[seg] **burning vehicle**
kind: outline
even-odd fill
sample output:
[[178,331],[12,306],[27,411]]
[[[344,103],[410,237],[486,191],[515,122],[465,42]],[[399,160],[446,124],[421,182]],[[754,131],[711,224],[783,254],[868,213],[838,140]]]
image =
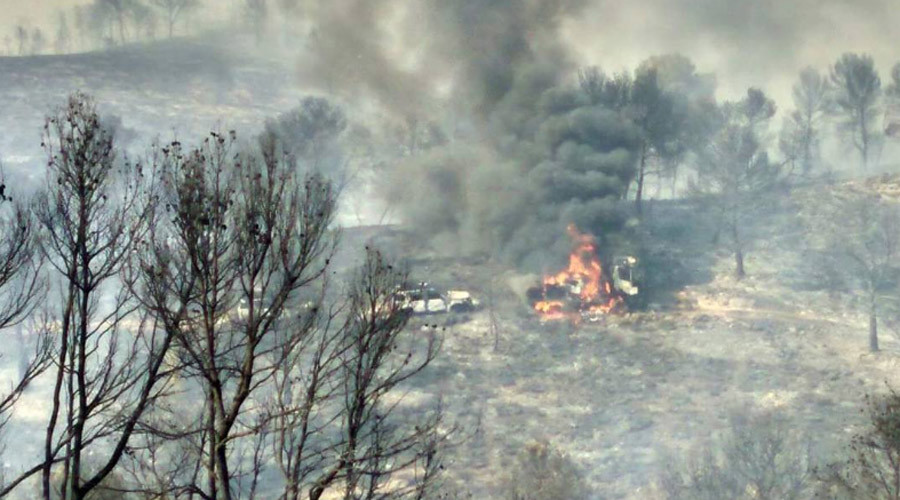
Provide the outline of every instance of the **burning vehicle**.
[[413,286],[406,285],[396,292],[395,296],[401,305],[401,309],[416,315],[450,313],[461,313],[475,311],[481,303],[469,292],[464,290],[450,290],[442,292],[424,281]]
[[540,285],[530,288],[526,293],[530,305],[538,316],[544,321],[565,320],[579,321],[583,319],[595,321],[605,314],[624,311],[626,307],[626,299],[630,301],[639,294],[638,279],[638,259],[631,256],[610,259],[611,266],[605,267],[598,255],[596,239],[592,235],[581,232],[571,223],[568,228],[568,232],[573,242],[573,248],[570,254],[568,267],[556,273],[545,275]]

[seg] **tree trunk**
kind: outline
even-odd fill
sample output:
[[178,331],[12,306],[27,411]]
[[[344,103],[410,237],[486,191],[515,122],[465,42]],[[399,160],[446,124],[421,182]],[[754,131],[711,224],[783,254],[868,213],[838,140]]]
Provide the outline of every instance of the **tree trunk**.
[[873,291],[870,298],[869,325],[869,347],[871,352],[875,352],[879,351],[877,328],[877,322],[876,299]]
[[803,178],[808,178],[812,165],[812,151],[813,131],[812,114],[807,113],[804,118],[803,147],[802,172]]
[[216,500],[218,497],[217,487],[218,489],[216,458],[216,440],[215,425],[216,419],[214,398],[210,389],[207,395],[208,414],[207,417],[208,420],[206,430],[208,437],[208,463],[206,464],[207,470],[207,478],[209,493],[205,498]]
[[640,215],[642,212],[642,199],[645,176],[646,158],[646,146],[641,148],[639,170],[637,180],[637,185],[635,199],[636,212]]
[[71,312],[74,305],[74,286],[70,284],[68,292],[66,307],[64,311],[63,322],[60,335],[61,339],[60,352],[52,400],[52,406],[51,413],[45,436],[45,448],[44,463],[41,478],[41,487],[44,500],[51,500],[51,484],[52,462],[54,457],[53,446],[53,439],[59,413],[62,390],[67,363],[69,331],[71,324]]
[[676,199],[677,189],[677,185],[679,165],[676,163],[672,168],[672,176],[671,191],[671,195],[672,199]]
[[120,41],[121,44],[124,45],[126,41],[125,26],[124,14],[120,13],[118,15],[118,25]]
[[232,500],[233,496],[230,487],[230,475],[227,454],[226,442],[223,438],[222,440],[216,440],[220,442],[216,447],[216,463],[217,475],[219,475],[219,492],[223,500]]
[[736,278],[741,279],[746,276],[744,265],[744,260],[742,250],[740,247],[737,247],[735,251],[736,274]]
[[744,265],[744,259],[742,245],[738,228],[738,223],[736,215],[732,214],[731,226],[734,248],[734,252],[736,268],[736,276],[739,280],[746,276]]
[[865,111],[864,110],[861,114],[860,124],[861,128],[861,151],[863,163],[863,167],[864,173],[868,171],[869,143],[869,133],[867,127]]

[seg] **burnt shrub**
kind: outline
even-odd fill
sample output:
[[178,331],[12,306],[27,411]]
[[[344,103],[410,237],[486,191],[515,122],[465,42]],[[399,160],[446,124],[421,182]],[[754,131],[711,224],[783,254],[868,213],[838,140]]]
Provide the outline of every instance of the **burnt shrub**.
[[506,484],[504,499],[509,500],[583,500],[590,497],[588,486],[581,470],[568,456],[554,447],[546,439],[527,443],[516,456],[510,469]]
[[663,475],[659,484],[663,497],[669,500],[769,499],[796,500],[810,497],[812,486],[809,441],[793,429],[788,420],[774,413],[741,412],[732,415],[730,429],[723,436],[684,459],[670,460],[671,465]]
[[822,484],[817,497],[835,500],[856,499],[900,500],[900,394],[891,388],[886,395],[866,395],[866,409],[868,416],[868,426],[853,437],[849,447],[849,458],[842,462],[832,464],[819,473]]

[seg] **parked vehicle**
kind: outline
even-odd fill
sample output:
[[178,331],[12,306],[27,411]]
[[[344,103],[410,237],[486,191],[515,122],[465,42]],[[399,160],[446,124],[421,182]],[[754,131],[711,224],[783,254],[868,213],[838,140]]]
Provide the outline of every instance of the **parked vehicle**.
[[401,304],[401,308],[417,315],[472,312],[479,307],[479,301],[473,297],[470,292],[463,290],[450,290],[443,293],[425,282],[412,286],[408,285],[397,291],[395,295]]
[[448,290],[444,296],[445,302],[447,303],[448,311],[454,313],[458,313],[471,312],[479,308],[480,302],[472,296],[470,292],[462,290]]

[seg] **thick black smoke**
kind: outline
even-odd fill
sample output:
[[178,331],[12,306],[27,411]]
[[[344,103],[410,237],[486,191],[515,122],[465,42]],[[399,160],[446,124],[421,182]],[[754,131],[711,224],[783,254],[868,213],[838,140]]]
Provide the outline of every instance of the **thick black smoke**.
[[593,104],[579,88],[554,81],[540,66],[528,65],[520,69],[508,91],[496,104],[482,128],[488,134],[481,140],[470,139],[452,142],[404,158],[391,168],[384,184],[386,197],[401,207],[404,218],[422,231],[438,239],[440,248],[454,248],[464,252],[498,252],[512,261],[526,264],[532,268],[544,265],[543,257],[566,245],[565,228],[570,222],[607,240],[621,229],[626,218],[620,209],[620,200],[634,174],[637,131],[620,113],[601,104]]
[[395,213],[447,249],[465,252],[492,252],[536,268],[553,245],[566,246],[565,226],[573,222],[601,237],[621,230],[624,218],[617,206],[634,174],[637,132],[617,111],[591,102],[575,81],[577,67],[561,40],[561,25],[584,8],[582,0],[429,0],[402,7],[388,0],[341,0],[311,6],[313,60],[310,65],[321,86],[348,99],[368,98],[378,103],[387,118],[406,123],[435,122],[445,127],[447,140],[430,148],[405,147],[403,156],[385,159],[380,193],[398,209]]

